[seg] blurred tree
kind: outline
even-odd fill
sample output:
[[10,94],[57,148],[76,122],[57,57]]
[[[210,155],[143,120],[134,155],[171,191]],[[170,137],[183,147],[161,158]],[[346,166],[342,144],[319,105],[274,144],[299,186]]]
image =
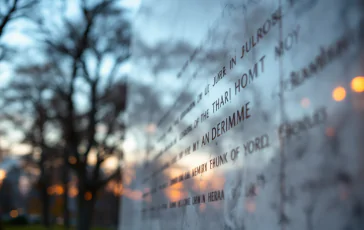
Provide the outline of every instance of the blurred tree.
[[[1,61],[6,58],[7,55],[9,50],[12,50],[8,46],[2,43],[1,44],[1,39],[4,35],[6,29],[10,23],[11,22],[19,18],[29,16],[30,10],[32,8],[40,1],[38,0],[0,0],[0,55],[0,61]],[[0,229],[2,229],[1,220],[0,222]]]
[[[33,147],[33,160],[38,158],[37,162],[41,172],[39,186],[42,192],[43,214],[44,224],[49,225],[49,197],[47,192],[50,182],[50,175],[52,167],[52,162],[57,156],[62,155],[64,170],[63,180],[64,190],[64,218],[66,229],[69,225],[67,201],[68,181],[69,174],[66,165],[74,170],[78,178],[78,216],[77,229],[88,230],[90,226],[97,192],[111,180],[121,175],[120,165],[112,172],[108,174],[102,168],[102,164],[110,158],[119,163],[123,158],[121,146],[125,131],[124,117],[123,113],[126,107],[126,82],[121,73],[121,67],[129,56],[130,36],[130,27],[124,10],[118,1],[114,0],[94,1],[72,1],[42,1],[42,7],[48,10],[32,16],[38,27],[36,31],[27,31],[35,40],[36,48],[40,51],[38,60],[30,58],[16,68],[16,75],[3,91],[3,107],[2,114],[14,124],[17,130],[22,131],[24,138],[23,142]],[[72,8],[73,15],[69,13]]]
[[43,223],[46,227],[50,226],[50,199],[46,189],[51,185],[52,162],[61,155],[59,144],[50,134],[51,131],[54,135],[56,123],[52,119],[51,107],[52,99],[50,88],[51,80],[49,76],[50,72],[50,65],[33,65],[29,64],[28,66],[19,66],[16,70],[17,75],[10,82],[5,89],[2,89],[2,99],[4,103],[2,110],[3,117],[7,118],[11,122],[15,129],[23,134],[23,138],[22,143],[32,146],[32,157],[27,157],[28,161],[35,163],[40,169],[40,175],[37,184],[42,199],[42,211]]
[[[78,229],[89,230],[96,197],[96,192],[121,173],[119,165],[114,172],[107,176],[100,167],[109,157],[120,162],[122,155],[121,143],[124,138],[125,127],[123,113],[126,107],[126,81],[121,78],[120,69],[124,61],[129,57],[130,31],[129,23],[125,15],[125,11],[121,6],[119,1],[106,0],[104,1],[90,1],[70,2],[64,1],[62,7],[56,9],[61,11],[60,18],[54,18],[55,23],[50,19],[45,20],[39,19],[38,23],[42,33],[40,38],[43,43],[47,60],[51,63],[53,73],[52,82],[49,86],[55,93],[52,99],[52,107],[51,111],[55,110],[54,116],[60,127],[61,139],[64,149],[64,160],[76,173],[78,177]],[[77,15],[70,15],[66,13],[70,8],[80,13]],[[91,162],[92,156],[96,156],[95,162]]]

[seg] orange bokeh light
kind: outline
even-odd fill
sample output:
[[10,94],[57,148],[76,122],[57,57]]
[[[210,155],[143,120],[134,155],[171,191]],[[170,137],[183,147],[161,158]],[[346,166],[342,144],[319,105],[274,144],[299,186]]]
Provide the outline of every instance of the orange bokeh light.
[[355,92],[359,93],[364,92],[364,76],[358,76],[353,79],[352,78],[351,85],[351,89]]
[[180,190],[174,189],[169,189],[171,190],[167,190],[167,195],[170,201],[174,201],[178,200],[182,198],[182,192]]
[[337,87],[333,90],[332,95],[333,99],[336,101],[340,101],[344,100],[346,96],[346,92],[345,88],[344,88],[340,86],[338,87]]
[[77,196],[78,194],[78,189],[75,187],[70,187],[68,193],[69,196],[72,197],[72,198]]
[[128,188],[123,188],[122,193],[122,195],[131,199],[136,200],[140,200],[142,199],[142,195],[143,195],[141,191],[137,190],[133,190]]
[[64,193],[64,189],[62,185],[54,185],[47,188],[47,193],[50,195],[62,195]]
[[0,181],[4,180],[6,177],[6,171],[2,169],[0,169]]
[[69,163],[72,164],[76,164],[77,160],[76,157],[72,156],[71,155],[68,159]]
[[19,217],[18,216],[18,211],[17,210],[13,210],[10,212],[10,216],[13,218]]
[[115,196],[121,196],[123,193],[123,188],[122,184],[116,184],[113,188],[113,192]]
[[92,193],[88,191],[88,192],[85,193],[84,197],[86,201],[88,201],[92,199]]
[[62,186],[60,185],[55,185],[54,188],[55,193],[58,195],[62,195],[64,192],[64,190]]

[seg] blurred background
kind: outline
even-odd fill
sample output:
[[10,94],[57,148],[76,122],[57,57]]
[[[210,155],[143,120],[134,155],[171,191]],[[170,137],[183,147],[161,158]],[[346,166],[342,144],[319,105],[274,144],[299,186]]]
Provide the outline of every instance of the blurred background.
[[122,194],[121,170],[123,158],[123,141],[125,137],[125,112],[127,101],[127,81],[130,69],[131,20],[139,6],[139,1],[133,0],[114,1],[108,0],[0,0],[0,171],[0,229],[39,229],[47,228],[88,229],[93,226],[103,229],[116,229],[118,222],[119,201]]

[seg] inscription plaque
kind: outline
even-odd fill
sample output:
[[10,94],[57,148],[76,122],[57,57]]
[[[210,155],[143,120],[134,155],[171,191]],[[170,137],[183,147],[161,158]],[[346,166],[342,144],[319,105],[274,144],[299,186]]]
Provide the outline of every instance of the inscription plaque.
[[285,229],[306,230],[321,229],[360,230],[364,228],[364,112],[364,3],[360,0],[284,0],[178,1],[162,0],[157,3],[151,0],[142,2],[134,27],[132,75],[130,81],[128,120],[130,125],[124,144],[126,162],[123,174],[124,191],[120,205],[119,229],[200,229],[223,230],[244,229],[281,230]]

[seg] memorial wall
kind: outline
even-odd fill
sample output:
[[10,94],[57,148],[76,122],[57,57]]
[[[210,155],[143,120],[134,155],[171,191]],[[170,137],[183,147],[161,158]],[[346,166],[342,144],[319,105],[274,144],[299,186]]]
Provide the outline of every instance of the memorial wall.
[[198,1],[144,0],[141,5],[134,27],[132,76],[129,77],[128,133],[124,144],[125,160],[119,229],[151,229],[155,230],[192,229],[231,230],[235,229],[288,230],[364,230],[364,12],[364,2],[360,0],[204,0]]

